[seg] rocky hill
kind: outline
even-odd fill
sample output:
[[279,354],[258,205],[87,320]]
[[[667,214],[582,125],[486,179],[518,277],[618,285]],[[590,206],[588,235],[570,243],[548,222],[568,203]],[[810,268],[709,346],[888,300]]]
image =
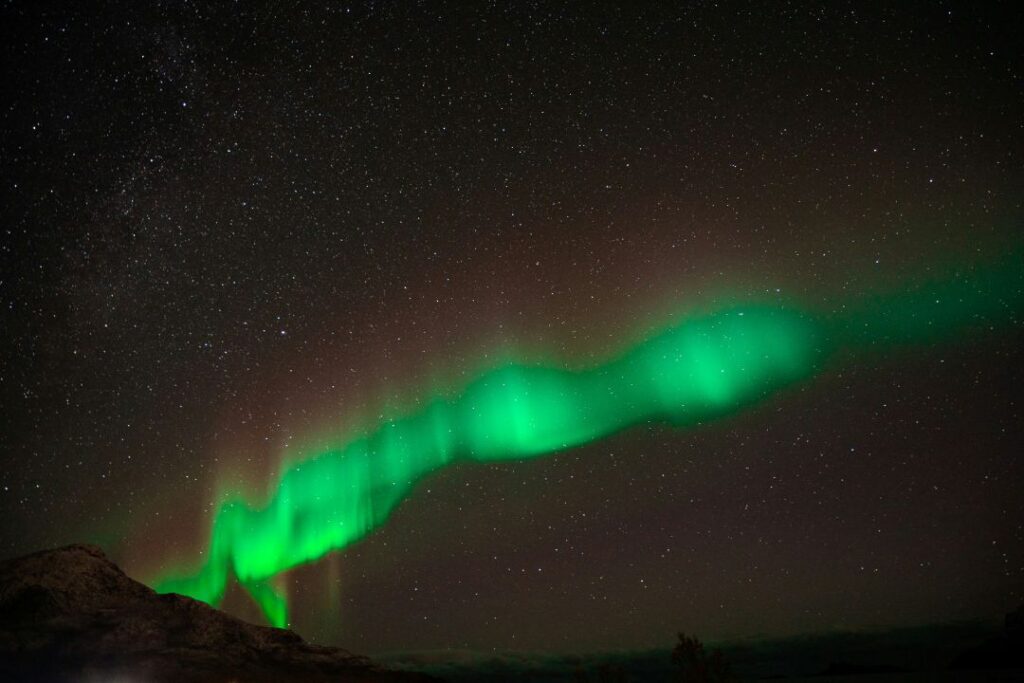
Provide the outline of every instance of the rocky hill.
[[417,674],[393,672],[378,668],[369,660],[340,649],[311,645],[292,631],[248,624],[192,599],[177,594],[161,595],[128,577],[95,546],[73,545],[0,563],[0,681],[76,681],[133,680],[186,682],[243,681],[315,682],[338,681],[396,682],[433,680]]

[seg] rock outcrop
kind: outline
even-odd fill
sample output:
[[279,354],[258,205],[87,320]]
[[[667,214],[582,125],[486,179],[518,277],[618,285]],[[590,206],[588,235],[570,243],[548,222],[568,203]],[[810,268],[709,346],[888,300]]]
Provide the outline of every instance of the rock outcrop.
[[195,600],[176,594],[160,595],[128,577],[95,546],[73,545],[0,563],[0,680],[31,681],[82,681],[131,680],[188,682],[238,681],[320,682],[333,681],[429,681],[418,674],[391,672],[377,667],[369,660],[340,649],[309,644],[292,631],[249,624]]

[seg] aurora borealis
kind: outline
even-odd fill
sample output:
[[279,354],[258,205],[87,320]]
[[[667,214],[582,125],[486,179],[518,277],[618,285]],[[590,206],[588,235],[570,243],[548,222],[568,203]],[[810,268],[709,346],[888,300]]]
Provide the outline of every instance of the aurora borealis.
[[1024,416],[1022,62],[1014,5],[811,3],[636,3],[255,3],[234,6],[207,3],[7,4],[0,11],[7,95],[0,126],[0,560],[70,543],[96,543],[130,576],[160,590],[184,591],[252,622],[286,624],[305,638],[360,653],[603,652],[667,647],[680,629],[707,642],[998,619],[1024,601]]
[[287,624],[284,601],[266,583],[273,575],[348,545],[381,524],[421,478],[459,458],[482,461],[535,457],[589,442],[644,420],[663,419],[686,425],[737,408],[786,383],[810,374],[815,364],[818,342],[814,324],[786,310],[739,308],[669,329],[605,364],[580,372],[512,364],[486,373],[454,398],[431,398],[420,412],[387,422],[372,433],[285,472],[269,505],[254,510],[237,501],[219,508],[213,526],[207,564],[196,577],[162,583],[158,590],[183,593],[215,604],[223,597],[229,568],[259,602],[270,622],[280,626]]
[[287,601],[268,583],[275,575],[349,545],[382,524],[420,479],[460,458],[481,462],[535,457],[578,446],[642,422],[660,420],[683,427],[739,410],[788,384],[812,376],[845,340],[856,339],[883,351],[890,346],[952,337],[966,325],[1002,325],[1020,321],[1024,296],[1024,259],[1014,254],[995,267],[984,268],[974,276],[907,286],[906,291],[850,306],[851,312],[827,324],[814,315],[775,307],[736,307],[666,329],[605,363],[579,371],[511,364],[485,373],[454,397],[431,397],[420,411],[389,420],[365,436],[292,466],[283,475],[267,505],[250,507],[243,501],[228,501],[215,514],[205,566],[195,576],[163,580],[157,590],[182,593],[216,605],[223,598],[230,571],[257,601],[271,624],[287,626]]

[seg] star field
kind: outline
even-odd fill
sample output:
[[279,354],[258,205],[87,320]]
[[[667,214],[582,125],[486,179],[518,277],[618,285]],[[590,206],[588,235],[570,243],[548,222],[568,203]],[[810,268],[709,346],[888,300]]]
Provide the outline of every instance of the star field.
[[[0,557],[78,541],[98,542],[134,577],[201,552],[219,491],[240,489],[258,498],[324,434],[364,427],[396,405],[413,404],[437,384],[457,386],[508,354],[587,365],[681,312],[705,310],[721,299],[798,300],[838,312],[851,297],[999,257],[1020,243],[1022,63],[1009,4],[913,3],[886,10],[845,3],[756,6],[697,3],[637,9],[625,4],[264,4],[239,7],[178,3],[92,7],[7,3],[2,10],[0,293]],[[665,645],[680,628],[710,637],[771,635],[997,616],[1024,601],[1020,321],[1006,329],[978,331],[949,343],[899,350],[835,369],[744,413],[687,430],[646,424],[543,460],[456,465],[425,480],[384,526],[359,543],[284,577],[298,632],[360,652],[445,648],[580,651]],[[258,620],[256,605],[232,588],[227,610]]]

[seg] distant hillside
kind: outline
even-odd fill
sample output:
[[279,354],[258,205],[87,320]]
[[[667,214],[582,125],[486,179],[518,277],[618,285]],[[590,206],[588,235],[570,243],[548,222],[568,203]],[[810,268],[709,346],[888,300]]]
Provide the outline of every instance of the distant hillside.
[[[734,673],[743,681],[774,680],[808,681],[815,683],[869,681],[876,683],[953,683],[981,681],[996,683],[1024,680],[1024,644],[1021,640],[1022,610],[1008,615],[1005,626],[997,622],[971,621],[884,630],[826,633],[775,639],[753,639],[709,644],[722,650]],[[571,683],[624,680],[633,683],[661,683],[679,678],[668,648],[637,651],[608,652],[573,656],[541,653],[450,651],[399,653],[379,658],[393,668],[431,673],[453,683],[496,683],[524,680],[547,683]]]

